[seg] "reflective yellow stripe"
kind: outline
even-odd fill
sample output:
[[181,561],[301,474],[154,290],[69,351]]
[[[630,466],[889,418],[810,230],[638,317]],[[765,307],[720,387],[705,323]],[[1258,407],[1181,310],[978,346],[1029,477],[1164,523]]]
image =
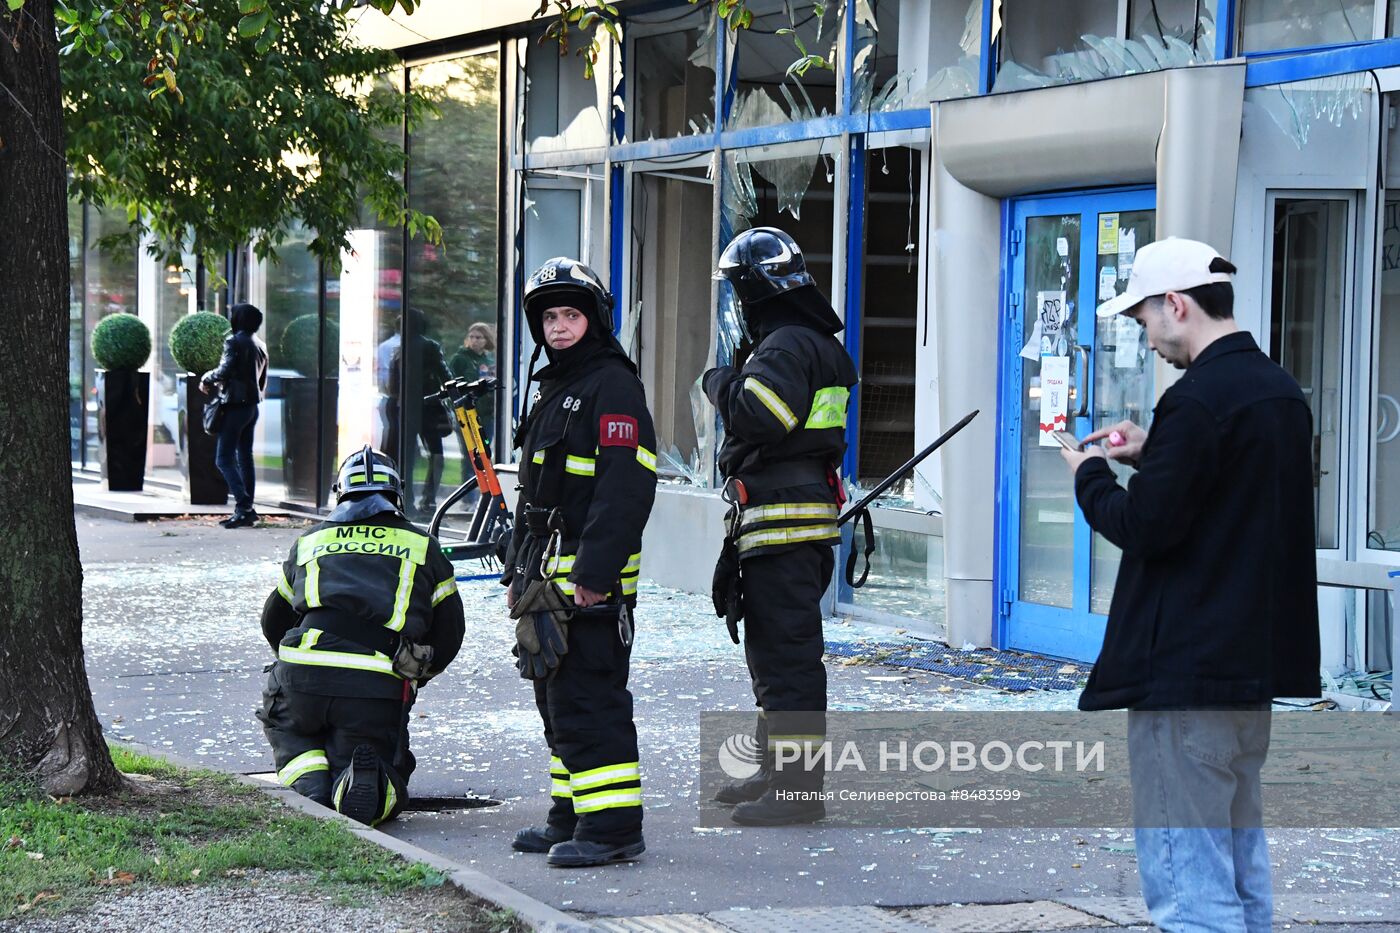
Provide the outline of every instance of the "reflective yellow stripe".
[[532,457],[532,463],[537,464],[542,464],[544,461],[546,452],[543,449],[535,453]]
[[385,779],[384,784],[385,791],[384,796],[385,800],[383,808],[380,815],[371,825],[376,825],[382,822],[388,818],[392,812],[397,801],[397,794],[391,782]]
[[762,547],[818,541],[839,538],[839,533],[836,524],[823,524],[812,526],[793,528],[781,528],[743,533],[739,537],[738,548],[741,554],[749,550]]
[[641,792],[639,787],[599,792],[581,796],[575,795],[573,799],[574,813],[581,814],[607,809],[634,806],[641,807]]
[[788,432],[797,426],[797,419],[785,402],[770,388],[754,377],[745,378],[744,389],[754,394],[759,400],[777,419]]
[[557,756],[551,756],[550,763],[550,770],[552,774],[562,774],[566,779],[568,776],[568,772],[561,759]]
[[321,749],[313,749],[298,755],[277,772],[277,777],[280,783],[290,787],[299,779],[307,774],[319,771],[329,771],[329,766],[325,751]]
[[323,529],[300,538],[297,545],[297,563],[303,565],[320,558],[336,554],[361,554],[385,556],[409,560],[418,565],[425,564],[429,538],[417,532],[376,525],[343,525]]
[[815,393],[809,415],[803,428],[810,429],[844,428],[846,423],[848,402],[850,393],[846,387],[837,386],[820,389]]
[[[349,485],[355,485],[367,483],[366,474],[365,472],[351,474],[347,477]],[[373,481],[376,483],[387,483],[391,482],[390,475],[383,473],[373,473]]]
[[572,775],[570,779],[570,787],[576,793],[582,790],[604,786],[610,784],[639,780],[639,762],[630,762],[598,768]]
[[798,520],[821,519],[835,520],[838,516],[837,505],[830,503],[782,503],[745,508],[742,512],[742,520],[744,524],[783,520]]
[[434,591],[432,599],[432,605],[436,606],[442,601],[454,593],[458,592],[458,590],[455,578],[450,578],[438,584]]
[[277,589],[278,593],[289,603],[294,602],[294,595],[292,587],[285,574],[285,570],[280,572],[280,578],[278,582]]
[[594,476],[596,472],[596,459],[569,455],[565,459],[565,472],[582,476]]
[[308,629],[297,647],[283,645],[278,647],[278,658],[284,662],[317,666],[344,668],[382,673],[398,677],[393,670],[392,660],[382,653],[376,652],[372,655],[314,649],[322,633],[320,629]]
[[630,556],[628,561],[621,571],[622,575],[634,574],[639,573],[641,558],[641,554],[637,553]]
[[656,472],[657,466],[656,455],[652,452],[643,447],[638,446],[636,458],[639,463],[652,472]]
[[552,779],[551,796],[563,798],[569,798],[573,797],[569,781],[556,778]]
[[318,560],[313,559],[306,566],[305,601],[308,608],[314,608],[322,606],[319,594],[319,582],[320,570]]
[[[638,588],[638,580],[636,576],[621,578],[621,595],[626,596],[636,595]],[[553,580],[563,594],[572,598],[575,593],[575,585],[571,582],[564,579]]]
[[395,593],[394,610],[385,627],[393,631],[401,631],[406,623],[406,614],[410,600],[413,581],[417,565],[405,559],[400,561],[399,585]]

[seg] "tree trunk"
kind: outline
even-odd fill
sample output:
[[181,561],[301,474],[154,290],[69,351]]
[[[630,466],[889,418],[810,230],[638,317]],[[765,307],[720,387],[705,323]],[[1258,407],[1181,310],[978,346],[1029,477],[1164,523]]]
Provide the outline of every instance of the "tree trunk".
[[38,775],[49,794],[110,791],[120,784],[97,719],[85,670],[81,635],[83,582],[74,522],[69,453],[68,378],[69,261],[63,119],[53,0],[27,0],[17,12],[0,5],[0,335],[0,508],[0,761]]

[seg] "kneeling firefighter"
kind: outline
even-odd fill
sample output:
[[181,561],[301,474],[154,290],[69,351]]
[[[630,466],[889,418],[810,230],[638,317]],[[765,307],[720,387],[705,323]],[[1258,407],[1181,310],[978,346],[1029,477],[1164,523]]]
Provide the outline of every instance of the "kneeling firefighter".
[[[742,232],[723,251],[715,277],[732,285],[751,352],[740,369],[725,365],[706,372],[701,385],[721,416],[726,434],[718,459],[730,508],[727,535],[715,573],[715,610],[729,622],[731,638],[738,644],[737,621],[743,618],[745,655],[759,712],[757,740],[767,752],[760,772],[749,780],[724,787],[715,797],[720,803],[737,804],[731,818],[744,825],[779,825],[820,820],[825,807],[814,795],[824,784],[821,768],[801,766],[806,750],[821,742],[825,734],[826,678],[820,600],[830,582],[839,535],[836,522],[844,497],[837,471],[844,452],[847,406],[858,372],[836,335],[844,326],[815,284],[797,244],[780,229],[761,227]],[[775,768],[775,749],[795,749],[804,756]]]
[[591,268],[572,259],[556,258],[546,262],[527,280],[523,309],[536,347],[532,370],[542,348],[549,363],[532,377],[541,384],[515,436],[521,465],[517,512],[502,579],[516,627],[515,653],[521,676],[532,681],[551,756],[552,803],[545,826],[520,830],[512,845],[518,851],[548,853],[548,864],[563,867],[591,866],[635,858],[644,851],[639,763],[632,697],[627,688],[642,535],[653,504],[656,482],[655,435],[641,380],[611,330],[612,298]]
[[264,604],[261,629],[278,658],[269,668],[261,719],[283,784],[364,824],[375,825],[396,815],[407,801],[407,783],[416,763],[408,747],[408,715],[418,688],[454,660],[464,636],[464,615],[452,565],[434,540],[403,516],[404,486],[392,459],[366,446],[342,462],[334,486],[337,504],[324,521],[299,537],[283,565],[281,581]]

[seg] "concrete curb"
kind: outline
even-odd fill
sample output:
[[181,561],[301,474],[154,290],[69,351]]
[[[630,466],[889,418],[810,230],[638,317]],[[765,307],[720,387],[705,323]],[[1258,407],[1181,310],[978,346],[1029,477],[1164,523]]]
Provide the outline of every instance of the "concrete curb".
[[548,933],[587,933],[594,929],[591,925],[529,896],[486,874],[368,827],[302,796],[289,788],[280,787],[252,777],[211,767],[207,762],[198,762],[140,742],[123,740],[118,744],[189,770],[214,771],[231,776],[241,783],[276,799],[286,806],[318,819],[339,821],[354,835],[413,862],[419,862],[444,873],[457,888],[467,894],[512,912],[530,928]]

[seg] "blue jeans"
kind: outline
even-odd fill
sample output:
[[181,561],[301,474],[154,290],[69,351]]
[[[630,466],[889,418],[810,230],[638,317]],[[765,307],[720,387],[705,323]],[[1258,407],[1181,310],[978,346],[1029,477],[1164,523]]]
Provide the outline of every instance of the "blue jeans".
[[258,404],[225,406],[223,425],[217,439],[215,463],[235,500],[235,515],[242,516],[252,512],[255,483],[255,476],[252,452],[254,429],[258,415]]
[[1135,838],[1143,895],[1153,921],[1166,933],[1266,933],[1271,930],[1273,908],[1268,849],[1263,829],[1260,774],[1269,746],[1270,713],[1268,707],[1225,711],[1128,711],[1128,745],[1134,804]]

